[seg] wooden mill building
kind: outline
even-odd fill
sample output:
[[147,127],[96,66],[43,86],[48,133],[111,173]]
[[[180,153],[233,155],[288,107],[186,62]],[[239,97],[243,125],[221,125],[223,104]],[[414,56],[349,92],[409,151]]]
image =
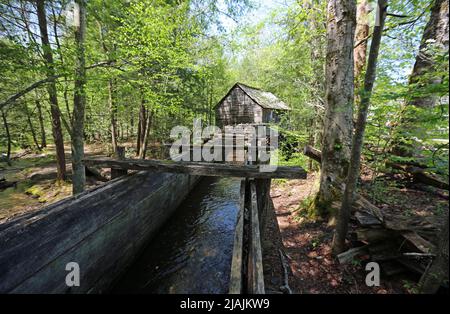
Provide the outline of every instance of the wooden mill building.
[[248,86],[241,83],[236,83],[221,100],[215,107],[216,123],[217,126],[222,127],[226,125],[247,124],[259,124],[264,123],[279,122],[281,113],[291,109],[283,102],[272,93]]

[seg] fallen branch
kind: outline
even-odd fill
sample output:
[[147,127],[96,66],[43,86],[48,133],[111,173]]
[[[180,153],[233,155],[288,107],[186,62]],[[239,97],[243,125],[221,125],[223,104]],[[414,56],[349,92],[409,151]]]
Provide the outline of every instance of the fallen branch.
[[284,282],[283,286],[280,287],[280,290],[285,294],[292,294],[292,291],[289,286],[288,279],[288,270],[289,266],[284,255],[284,254],[280,248],[279,250],[279,254],[280,258],[284,273],[283,284]]
[[427,173],[425,169],[419,167],[395,163],[386,164],[394,169],[402,171],[412,176],[413,180],[417,182],[423,183],[427,185],[442,189],[449,190],[449,184],[443,181],[433,174]]
[[345,264],[350,262],[356,258],[358,256],[364,255],[367,254],[367,246],[362,246],[360,247],[352,248],[348,250],[337,255],[338,260],[340,264]]
[[33,150],[27,149],[22,152],[15,155],[11,157],[11,160],[16,160],[25,156],[33,152],[31,151]]
[[311,146],[307,145],[308,146],[305,146],[303,151],[304,155],[320,163],[321,163],[321,151]]

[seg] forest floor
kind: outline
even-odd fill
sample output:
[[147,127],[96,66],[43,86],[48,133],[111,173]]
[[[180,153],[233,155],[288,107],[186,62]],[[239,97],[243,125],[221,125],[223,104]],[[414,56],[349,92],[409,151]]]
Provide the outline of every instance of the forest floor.
[[[283,270],[280,257],[279,250],[284,251],[290,268],[289,275],[289,285],[294,293],[338,293],[391,294],[416,293],[418,276],[407,272],[386,278],[382,271],[380,287],[368,287],[365,283],[366,272],[364,268],[364,261],[355,260],[348,264],[342,265],[331,255],[331,245],[334,228],[330,222],[308,218],[306,206],[301,205],[309,202],[317,189],[318,185],[317,174],[311,172],[307,180],[291,180],[287,181],[275,180],[272,184],[271,194],[275,211],[273,219],[269,218],[265,228],[266,235],[263,243],[265,279],[268,292],[278,292],[283,280]],[[375,184],[370,184],[363,179],[362,194],[382,209],[408,216],[415,215],[422,216],[440,214],[448,205],[448,193],[447,199],[434,193],[422,191],[404,186],[399,178],[388,178]],[[350,230],[356,227],[356,223],[352,223]],[[268,240],[272,242],[271,246],[266,244]]]
[[[40,152],[31,152],[14,161],[9,166],[4,162],[0,163],[0,178],[4,178],[10,182],[16,182],[15,186],[10,187],[0,191],[0,223],[8,220],[18,215],[36,210],[42,207],[56,202],[72,195],[71,176],[71,164],[70,145],[65,145],[67,169],[67,181],[60,183],[56,183],[56,161],[54,145],[50,145]],[[104,156],[104,147],[100,145],[96,145],[92,144],[85,147],[86,156]],[[87,189],[94,187],[102,182],[88,176],[87,179]],[[23,150],[16,153],[23,153]]]

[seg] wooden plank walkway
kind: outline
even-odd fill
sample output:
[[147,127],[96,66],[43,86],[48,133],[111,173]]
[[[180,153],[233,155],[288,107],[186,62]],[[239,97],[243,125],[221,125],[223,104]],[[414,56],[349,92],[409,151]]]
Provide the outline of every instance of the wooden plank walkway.
[[168,160],[148,160],[126,159],[122,160],[108,159],[100,159],[88,158],[83,161],[86,166],[93,166],[107,168],[129,170],[140,170],[158,172],[166,172],[181,173],[204,176],[242,177],[253,178],[263,178],[267,179],[272,178],[301,179],[306,179],[308,173],[302,167],[283,166],[278,166],[273,172],[266,172],[262,171],[263,167],[267,167],[267,165],[245,165],[202,162],[185,162],[181,161],[177,162]]

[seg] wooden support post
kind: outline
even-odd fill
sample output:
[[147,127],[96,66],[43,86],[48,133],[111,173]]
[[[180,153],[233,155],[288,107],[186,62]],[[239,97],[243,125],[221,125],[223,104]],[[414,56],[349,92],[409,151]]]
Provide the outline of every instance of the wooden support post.
[[[111,179],[115,179],[116,178],[127,174],[127,170],[125,169],[121,169],[111,168]],[[125,147],[121,146],[118,146],[117,149],[116,156],[117,160],[124,160],[125,158]]]

